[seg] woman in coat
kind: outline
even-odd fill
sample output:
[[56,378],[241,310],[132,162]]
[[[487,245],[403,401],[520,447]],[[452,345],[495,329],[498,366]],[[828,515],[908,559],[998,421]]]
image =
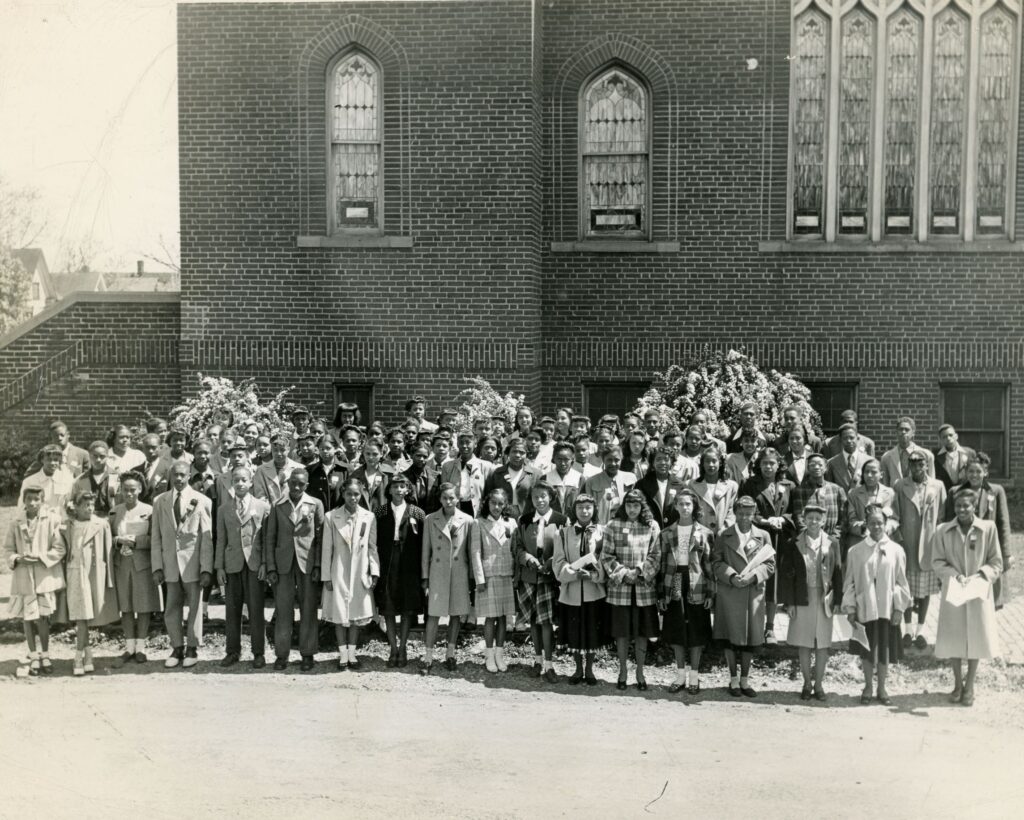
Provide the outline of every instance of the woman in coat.
[[601,560],[607,579],[606,589],[610,615],[610,632],[616,643],[619,665],[618,690],[626,689],[628,651],[630,642],[635,641],[636,672],[637,688],[643,692],[648,689],[643,669],[646,655],[647,640],[659,634],[655,584],[660,565],[659,529],[641,491],[631,488],[625,495],[621,507],[606,528]]
[[866,705],[871,703],[875,668],[878,676],[877,700],[884,705],[892,704],[885,687],[889,662],[898,662],[902,655],[900,627],[903,612],[913,604],[905,572],[906,560],[902,547],[889,539],[887,533],[888,514],[882,506],[870,505],[865,514],[868,536],[851,548],[847,555],[842,606],[852,627],[860,624],[864,629],[867,646],[856,640],[851,640],[851,650],[861,658],[865,680],[860,702]]
[[484,618],[485,664],[487,671],[492,673],[508,671],[504,656],[504,646],[507,624],[510,618],[514,624],[516,614],[514,577],[515,569],[512,538],[516,531],[516,522],[504,516],[508,501],[504,490],[496,488],[488,494],[481,505],[480,516],[472,524],[470,548],[473,572],[476,585],[475,615]]
[[737,483],[724,477],[722,473],[724,457],[718,447],[710,446],[700,455],[700,471],[696,480],[689,482],[688,486],[698,497],[702,513],[702,524],[717,534],[734,523],[733,508],[738,495]]
[[[935,657],[950,659],[955,681],[950,700],[968,706],[974,702],[974,683],[979,660],[999,656],[1000,648],[992,590],[987,588],[982,596],[967,600],[958,607],[948,600],[956,585],[989,586],[998,578],[1002,570],[1002,561],[995,522],[976,517],[977,492],[968,489],[960,491],[954,502],[956,520],[940,526],[932,539],[933,568],[943,584],[935,648]],[[963,677],[962,663],[965,658],[968,662],[967,677]]]
[[[730,673],[729,695],[755,697],[757,692],[749,686],[749,673],[754,651],[764,643],[765,617],[765,583],[775,572],[774,552],[769,533],[752,525],[757,503],[747,495],[737,499],[735,507],[736,522],[717,537],[712,552],[712,567],[717,584],[716,589],[713,637],[725,644],[725,654]],[[737,653],[740,657],[740,674],[737,675]]]
[[322,599],[323,619],[334,624],[339,650],[338,669],[359,669],[361,665],[356,656],[359,627],[370,623],[375,615],[373,590],[381,574],[377,546],[377,529],[375,516],[359,505],[365,489],[357,479],[349,477],[343,485],[344,505],[329,512],[324,521],[321,558],[321,578],[325,581]]
[[687,688],[690,695],[699,694],[699,666],[703,648],[710,642],[712,634],[710,609],[714,606],[715,585],[711,562],[714,533],[699,522],[701,511],[698,499],[691,490],[685,489],[676,496],[675,503],[677,518],[660,533],[661,567],[659,605],[664,613],[662,639],[671,644],[678,672],[668,691],[675,693]]
[[115,505],[109,515],[113,541],[114,582],[126,647],[122,660],[144,663],[147,659],[144,649],[148,635],[151,614],[161,610],[159,590],[153,579],[150,552],[150,533],[152,506],[139,501],[145,481],[139,472],[133,471],[121,476],[121,495],[125,501]]
[[848,504],[847,516],[842,546],[844,559],[851,547],[864,539],[867,535],[867,508],[872,505],[881,507],[886,516],[885,527],[887,536],[891,536],[898,528],[899,522],[894,516],[893,504],[895,496],[894,490],[881,484],[881,466],[877,459],[873,458],[863,463],[861,477],[862,483],[851,489],[847,496]]
[[975,491],[977,500],[976,517],[995,522],[1003,565],[1003,571],[993,584],[993,594],[996,611],[1001,609],[1005,602],[1005,594],[1002,583],[1004,574],[1013,566],[1013,557],[1010,552],[1010,523],[1006,493],[1002,486],[987,481],[991,459],[985,452],[979,452],[976,457],[968,461],[966,468],[966,482],[950,490],[947,500],[944,521],[951,521],[955,518],[954,501],[957,493],[964,489],[971,489]]
[[395,473],[394,467],[382,462],[383,453],[382,446],[374,440],[367,440],[363,447],[363,463],[348,476],[357,479],[363,487],[359,505],[371,512],[388,503],[387,485]]
[[432,670],[434,644],[440,616],[449,617],[445,666],[448,671],[456,671],[455,651],[461,619],[468,616],[470,609],[469,587],[471,571],[471,562],[469,553],[472,518],[458,509],[458,487],[446,481],[439,486],[441,510],[426,516],[421,558],[421,583],[427,598],[427,617],[425,631],[425,654],[420,674],[430,675]]
[[826,512],[825,508],[815,504],[809,504],[803,508],[805,528],[795,539],[785,539],[778,552],[777,570],[779,603],[785,606],[790,619],[786,643],[797,647],[803,679],[802,701],[812,698],[811,651],[815,652],[813,680],[813,697],[820,701],[828,700],[823,688],[823,679],[831,645],[833,616],[842,594],[842,563],[839,541],[821,530]]
[[[387,667],[402,667],[407,665],[407,643],[410,630],[423,608],[423,597],[420,581],[420,568],[425,517],[424,512],[408,499],[411,483],[406,475],[399,473],[392,478],[388,490],[391,502],[377,509],[377,546],[380,565],[380,581],[373,591],[378,612],[384,617],[390,650]],[[401,617],[400,626],[396,624],[396,617]]]
[[[784,537],[791,538],[795,534],[791,516],[788,512],[793,484],[782,472],[782,455],[770,446],[760,453],[753,466],[753,474],[740,488],[739,495],[752,497],[757,505],[753,525],[770,533],[773,548],[778,552],[780,540]],[[766,615],[765,642],[769,645],[777,644],[774,628],[777,594],[777,573],[766,581],[765,591]]]
[[601,602],[605,599],[604,572],[600,558],[605,528],[593,522],[596,509],[595,499],[587,495],[577,495],[572,503],[575,522],[569,521],[557,533],[554,544],[552,567],[559,585],[559,642],[572,650],[576,668],[569,680],[570,685],[577,685],[584,679],[588,685],[597,685],[597,679],[593,672],[594,653],[601,645]]

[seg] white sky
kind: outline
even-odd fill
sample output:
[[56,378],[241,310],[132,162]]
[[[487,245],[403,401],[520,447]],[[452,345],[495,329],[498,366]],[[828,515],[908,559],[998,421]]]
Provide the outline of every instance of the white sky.
[[44,249],[52,270],[58,266],[63,247],[85,242],[97,249],[93,269],[131,269],[143,253],[161,257],[160,236],[176,249],[178,228],[176,32],[174,0],[0,0],[0,174],[13,184],[36,187],[47,224],[36,244]]

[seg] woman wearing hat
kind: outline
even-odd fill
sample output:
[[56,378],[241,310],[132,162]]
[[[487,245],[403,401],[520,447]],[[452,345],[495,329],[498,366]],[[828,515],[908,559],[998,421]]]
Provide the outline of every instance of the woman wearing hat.
[[559,642],[572,650],[576,667],[568,682],[573,686],[585,680],[588,685],[596,685],[597,680],[593,673],[594,652],[601,647],[600,628],[601,601],[605,598],[604,573],[600,558],[605,528],[593,522],[597,504],[592,497],[584,494],[576,496],[573,505],[575,523],[567,522],[555,536],[552,568],[559,583]]
[[677,519],[661,532],[661,567],[659,607],[665,612],[662,636],[672,647],[678,671],[669,691],[675,693],[687,687],[689,694],[699,694],[699,667],[703,648],[710,642],[712,633],[710,611],[714,604],[715,583],[711,565],[711,556],[714,534],[700,523],[701,512],[699,500],[692,490],[685,489],[676,495],[675,504]]
[[803,679],[802,701],[812,698],[811,652],[816,651],[813,678],[813,697],[820,701],[828,700],[823,688],[823,679],[831,641],[834,609],[838,609],[842,592],[842,563],[839,541],[821,530],[827,512],[824,507],[812,502],[803,508],[805,528],[793,539],[783,539],[778,552],[778,602],[785,607],[790,619],[786,643],[797,647]]
[[644,673],[647,640],[659,635],[655,582],[660,566],[659,527],[654,520],[643,493],[631,488],[624,496],[622,505],[606,529],[601,560],[607,579],[607,600],[609,604],[611,635],[615,638],[619,663],[618,690],[626,689],[628,648],[631,641],[635,641],[636,671],[637,688],[642,691],[648,688]]
[[[737,499],[734,509],[735,523],[727,528],[717,537],[712,550],[712,567],[717,583],[713,637],[725,644],[725,654],[730,673],[729,695],[755,697],[757,692],[749,685],[749,673],[754,651],[764,643],[765,621],[765,585],[775,571],[774,553],[769,533],[752,525],[757,503],[747,495]],[[740,661],[740,674],[737,676],[737,654]]]

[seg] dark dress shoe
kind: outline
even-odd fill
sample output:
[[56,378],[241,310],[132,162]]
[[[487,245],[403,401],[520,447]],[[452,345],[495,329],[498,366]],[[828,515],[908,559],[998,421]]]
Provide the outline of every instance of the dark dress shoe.
[[542,666],[539,664],[533,664],[528,671],[528,675],[531,677],[536,678],[540,677],[542,672]]
[[130,652],[126,650],[126,651],[121,654],[119,658],[123,663],[126,663],[132,661],[134,657],[134,653]]
[[741,697],[742,693],[741,689],[730,684],[728,688],[729,695],[733,697]]
[[636,684],[639,691],[647,691],[649,687],[645,679],[638,679]]
[[619,679],[616,684],[616,688],[621,691],[625,691],[627,688],[627,681],[624,679]]
[[908,633],[904,633],[902,637],[902,644],[904,649],[909,649],[913,644],[913,639]]
[[687,688],[687,684],[684,682],[672,684],[668,689],[669,693],[674,694],[678,693],[682,691]]
[[314,668],[315,662],[313,656],[303,656],[301,662],[300,667],[300,671],[305,672],[310,671]]
[[960,700],[960,704],[965,707],[969,707],[973,706],[974,701],[975,697],[973,690],[964,689],[963,695]]
[[288,665],[288,658],[276,658],[273,667],[274,669],[279,671],[286,670]]
[[828,699],[828,695],[821,689],[815,689],[813,693],[814,699],[820,702],[826,702]]
[[584,677],[586,684],[590,686],[596,686],[599,682],[597,678],[591,673],[587,673]]
[[407,652],[405,648],[401,648],[399,651],[396,664],[398,668],[405,668],[408,663]]
[[757,696],[756,692],[753,688],[749,687],[741,687],[740,691],[742,695],[749,698],[753,698]]
[[949,694],[948,699],[950,703],[959,703],[963,696],[963,690],[961,687],[957,687]]
[[544,672],[542,676],[545,681],[550,684],[555,684],[559,682],[559,677],[553,668],[549,668],[548,670]]
[[432,662],[422,662],[420,666],[419,673],[424,676],[428,676],[431,674],[433,665]]
[[806,685],[802,690],[800,694],[800,700],[810,700],[812,697],[812,689]]
[[689,695],[698,695],[700,692],[700,686],[699,681],[698,683],[690,685],[687,690]]
[[916,649],[921,650],[926,650],[928,646],[926,639],[923,635],[918,635],[914,641],[914,645]]
[[[882,691],[877,694],[877,699],[882,705],[887,706],[892,706],[892,700],[886,692]],[[863,696],[862,701],[863,703]]]
[[584,674],[582,670],[576,670],[568,679],[568,683],[574,686],[580,684],[584,678]]
[[266,663],[264,655],[260,654],[261,655],[255,655],[252,660],[251,665],[253,669],[260,669],[264,668]]
[[446,670],[450,672],[455,672],[457,669],[457,663],[455,657],[450,657],[445,659],[444,664]]
[[872,703],[873,699],[872,693],[868,690],[864,690],[860,697],[860,705],[869,705]]
[[386,663],[386,668],[396,668],[398,661],[398,650],[392,650]]
[[220,663],[220,666],[224,668],[230,667],[236,664],[240,659],[238,654],[230,653],[224,657]]
[[[133,657],[135,663],[140,664],[147,663],[148,659],[147,655],[141,651],[137,651]],[[46,667],[44,667],[44,672],[46,671]]]
[[362,669],[362,662],[356,658],[350,657],[347,663],[348,669],[353,671],[357,671]]

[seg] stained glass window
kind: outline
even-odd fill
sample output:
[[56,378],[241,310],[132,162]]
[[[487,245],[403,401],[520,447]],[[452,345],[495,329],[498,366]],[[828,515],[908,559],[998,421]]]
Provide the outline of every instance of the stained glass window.
[[1006,201],[1009,164],[1009,138],[1012,132],[1011,124],[1015,25],[1013,20],[1003,8],[997,6],[982,19],[980,37],[980,68],[978,94],[977,143],[978,147],[976,208],[977,214],[977,233],[982,234],[1001,234],[1005,232]]
[[849,234],[866,234],[868,225],[871,113],[874,42],[874,20],[858,9],[845,17],[842,24],[841,54],[839,176],[839,232]]
[[614,68],[603,73],[588,85],[583,93],[582,140],[584,216],[586,233],[640,235],[646,232],[646,205],[649,167],[648,138],[649,115],[647,94],[640,82],[620,69]]
[[793,233],[822,233],[824,225],[824,181],[825,139],[828,102],[829,23],[827,19],[815,10],[808,10],[797,19],[796,28],[795,53],[792,62],[792,70],[794,74],[793,123],[794,156],[793,161]]
[[885,158],[884,231],[890,234],[910,234],[913,228],[919,116],[920,54],[920,23],[918,18],[906,9],[889,18],[887,29],[887,39]]
[[331,114],[331,179],[334,227],[378,227],[380,172],[380,120],[379,73],[374,63],[360,53],[353,53],[339,62],[333,69],[331,80],[332,109]]
[[960,13],[950,6],[937,17],[934,32],[934,50],[932,80],[932,119],[930,127],[930,183],[931,233],[955,235],[961,233],[961,202],[963,163],[967,107],[968,41],[968,20]]

